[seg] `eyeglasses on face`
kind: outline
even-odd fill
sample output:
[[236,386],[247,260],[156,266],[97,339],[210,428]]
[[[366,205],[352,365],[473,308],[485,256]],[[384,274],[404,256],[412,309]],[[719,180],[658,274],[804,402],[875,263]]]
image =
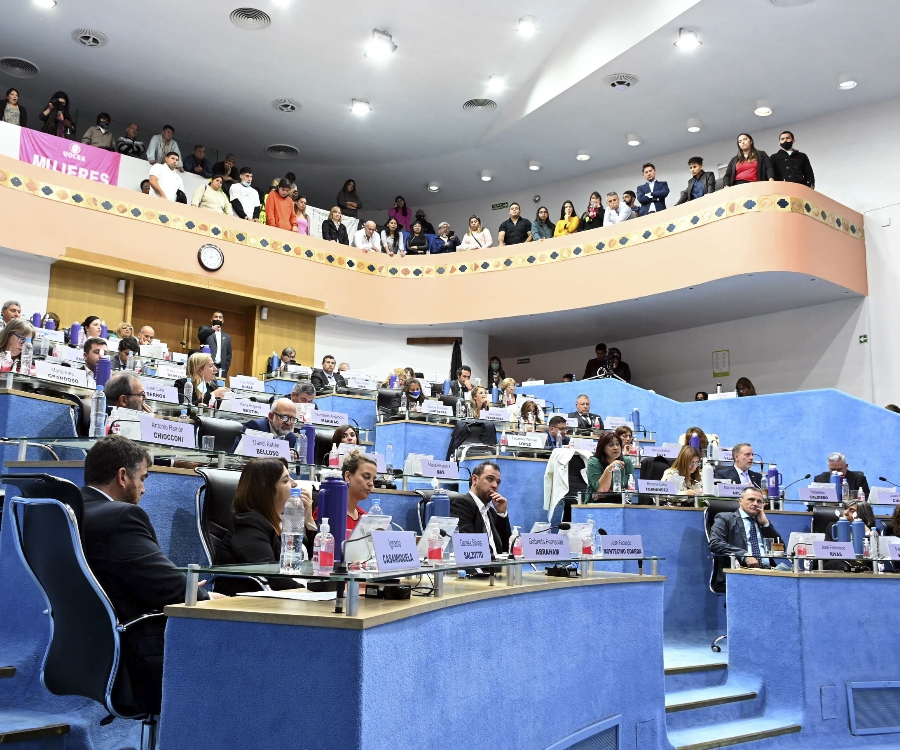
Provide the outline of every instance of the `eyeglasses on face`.
[[287,424],[293,424],[296,422],[297,418],[293,416],[289,415],[281,414],[277,413],[273,413],[275,417],[277,417],[282,423]]

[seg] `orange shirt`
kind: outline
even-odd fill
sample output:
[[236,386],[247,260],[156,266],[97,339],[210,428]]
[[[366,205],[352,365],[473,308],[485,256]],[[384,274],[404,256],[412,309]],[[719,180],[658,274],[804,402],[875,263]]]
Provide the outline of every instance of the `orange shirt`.
[[265,204],[266,220],[266,225],[275,226],[289,231],[294,230],[297,224],[297,220],[294,209],[294,204],[290,196],[282,198],[277,190],[273,190],[267,195]]

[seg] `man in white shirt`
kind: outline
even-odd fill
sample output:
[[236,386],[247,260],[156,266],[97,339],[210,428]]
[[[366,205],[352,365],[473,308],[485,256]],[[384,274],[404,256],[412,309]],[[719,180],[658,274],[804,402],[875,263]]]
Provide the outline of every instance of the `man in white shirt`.
[[607,207],[604,218],[604,226],[620,223],[632,218],[633,214],[632,209],[624,203],[620,203],[618,195],[614,192],[607,193]]
[[182,178],[176,169],[179,158],[178,153],[171,152],[166,155],[163,163],[154,164],[151,168],[149,178],[151,189],[151,194],[175,202],[178,189],[184,192],[184,186]]
[[352,245],[366,252],[372,251],[377,252],[381,252],[381,245],[379,236],[376,231],[376,225],[374,221],[367,221],[362,228],[355,233]]
[[452,497],[450,515],[459,519],[458,533],[487,533],[492,554],[508,553],[511,527],[508,515],[508,500],[497,492],[501,481],[501,474],[499,464],[489,460],[483,462],[472,470],[470,492],[466,495]]
[[232,184],[229,193],[229,198],[235,215],[243,219],[254,221],[258,221],[261,211],[261,205],[259,195],[256,189],[252,188],[252,171],[249,167],[245,167],[240,170],[240,181]]

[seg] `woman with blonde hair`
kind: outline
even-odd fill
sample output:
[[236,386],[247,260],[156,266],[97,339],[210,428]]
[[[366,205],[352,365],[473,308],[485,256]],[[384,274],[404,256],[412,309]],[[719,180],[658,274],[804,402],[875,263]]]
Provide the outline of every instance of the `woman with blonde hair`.
[[490,408],[490,394],[486,387],[479,385],[473,388],[471,392],[471,408],[475,418],[480,418],[481,410]]
[[178,392],[180,402],[184,400],[184,386],[189,378],[193,386],[192,401],[193,406],[209,405],[211,398],[221,400],[224,395],[232,392],[226,387],[218,387],[217,382],[218,369],[211,355],[206,353],[197,352],[189,356],[186,369],[187,377],[176,380],[174,385]]
[[493,240],[489,229],[483,228],[480,218],[472,214],[469,220],[469,230],[463,237],[459,250],[475,250],[485,248],[492,246]]
[[499,390],[500,390],[499,398],[502,405],[509,406],[515,404],[516,400],[515,387],[516,389],[516,383],[514,378],[506,378],[501,381]]
[[676,493],[680,495],[688,495],[693,496],[702,494],[703,489],[701,472],[702,460],[700,452],[688,444],[681,448],[673,466],[667,469],[662,476],[662,481],[676,481]]
[[330,211],[329,218],[325,219],[322,224],[322,238],[327,241],[332,241],[341,244],[349,246],[349,237],[346,228],[342,222],[342,214],[340,206],[334,206]]
[[122,321],[119,325],[116,330],[116,335],[121,339],[134,336],[134,326],[130,322]]

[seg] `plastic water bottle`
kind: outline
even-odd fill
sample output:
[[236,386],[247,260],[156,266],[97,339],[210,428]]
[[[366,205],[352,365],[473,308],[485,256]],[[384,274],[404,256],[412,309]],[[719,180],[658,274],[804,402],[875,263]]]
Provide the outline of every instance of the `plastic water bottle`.
[[49,342],[46,336],[42,336],[36,340],[36,355],[40,357],[46,357],[48,353],[49,347]]
[[340,454],[338,450],[337,444],[336,443],[332,445],[332,448],[328,455],[327,464],[329,468],[339,468],[340,464]]
[[31,370],[33,362],[33,347],[31,337],[27,337],[21,351],[19,370],[20,374],[27,376],[31,374]]
[[463,399],[459,399],[456,403],[455,415],[457,419],[461,419],[465,418],[465,404]]
[[499,403],[499,390],[496,384],[493,384],[491,391],[491,399],[492,403]]
[[394,465],[394,448],[392,442],[388,441],[385,447],[385,467],[387,473],[393,473]]
[[189,379],[187,379],[184,385],[183,391],[183,395],[184,401],[188,406],[191,406],[193,402],[193,392],[194,390],[192,381]]
[[633,493],[636,489],[634,476],[635,475],[631,474],[628,476],[627,487],[628,492],[624,495],[624,503],[629,504],[632,502],[632,497],[630,493]]
[[188,411],[186,408],[182,408],[179,416],[178,421],[183,422],[189,422],[191,421],[188,415]]
[[[11,372],[13,368],[13,362],[10,351],[6,351],[3,355],[2,359],[0,359],[0,373],[4,373]],[[2,321],[1,317],[0,321]],[[0,331],[2,331],[1,327]]]
[[135,367],[135,362],[134,353],[129,350],[126,362],[125,369],[129,371],[134,371]]
[[849,504],[850,495],[849,486],[845,477],[842,481],[841,492],[841,499],[844,504]]
[[427,560],[430,565],[436,566],[441,565],[443,553],[443,542],[439,526],[433,523],[430,527],[430,533],[428,537]]
[[106,396],[102,385],[97,385],[94,393],[91,398],[91,420],[90,437],[103,437],[105,434],[106,420]]
[[300,431],[297,435],[296,449],[298,456],[298,463],[306,465],[307,463],[308,439],[304,431]]
[[313,564],[314,573],[321,575],[329,575],[333,573],[334,567],[334,549],[335,541],[333,536],[330,532],[330,527],[328,523],[328,517],[322,519],[319,533],[315,537],[314,541]]
[[865,502],[866,500],[865,493],[861,486],[858,490],[857,497],[857,502]]
[[368,512],[371,515],[384,515],[383,511],[378,501],[377,497],[373,498],[373,499]]
[[589,513],[588,516],[588,522],[590,525],[592,531],[596,526],[595,518],[593,513]]
[[[279,565],[281,573],[296,574],[300,572],[302,561],[302,542],[304,534],[304,523],[303,512],[294,501],[294,490],[292,490],[292,500],[286,504],[282,519],[281,549]],[[299,493],[295,499],[299,502]],[[299,492],[299,488],[295,488]]]
[[510,542],[511,553],[514,558],[521,558],[523,554],[522,540],[519,526],[514,526],[513,529]]
[[611,473],[612,477],[611,492],[622,492],[622,476],[621,471],[618,465],[615,465]]
[[408,401],[406,392],[405,391],[401,393],[400,400],[400,414],[406,414],[408,405]]
[[581,542],[581,552],[582,556],[588,557],[592,556],[594,551],[593,546],[593,536],[592,527],[585,530]]

